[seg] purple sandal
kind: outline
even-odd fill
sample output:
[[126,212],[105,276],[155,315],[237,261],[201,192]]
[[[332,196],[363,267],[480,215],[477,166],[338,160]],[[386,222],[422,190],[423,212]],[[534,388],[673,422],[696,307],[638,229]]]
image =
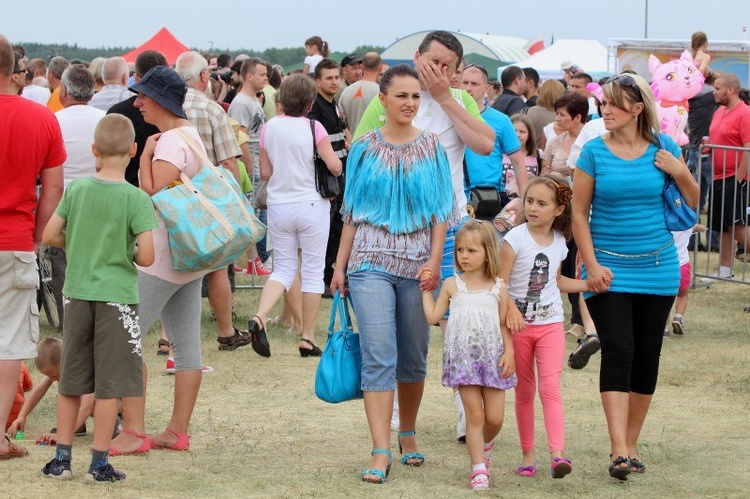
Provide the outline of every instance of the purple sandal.
[[519,476],[528,477],[534,477],[536,474],[536,468],[535,464],[528,466],[520,466],[515,470],[515,474]]

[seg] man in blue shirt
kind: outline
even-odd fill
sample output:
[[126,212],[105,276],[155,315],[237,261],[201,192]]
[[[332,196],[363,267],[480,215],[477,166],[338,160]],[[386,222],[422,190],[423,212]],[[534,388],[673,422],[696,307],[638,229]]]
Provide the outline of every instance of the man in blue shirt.
[[[508,116],[486,105],[485,96],[488,90],[488,75],[486,69],[480,65],[470,64],[464,70],[462,77],[462,88],[467,91],[476,102],[482,117],[495,132],[494,150],[487,157],[477,154],[467,148],[465,152],[465,159],[468,177],[465,181],[467,197],[470,189],[476,186],[493,186],[500,192],[504,192],[504,185],[502,173],[502,164],[503,154],[507,155],[511,160],[517,180],[520,194],[518,199],[522,199],[528,181],[523,152],[514,128]],[[522,202],[515,200],[509,204],[508,209],[514,209],[519,213],[522,209]]]

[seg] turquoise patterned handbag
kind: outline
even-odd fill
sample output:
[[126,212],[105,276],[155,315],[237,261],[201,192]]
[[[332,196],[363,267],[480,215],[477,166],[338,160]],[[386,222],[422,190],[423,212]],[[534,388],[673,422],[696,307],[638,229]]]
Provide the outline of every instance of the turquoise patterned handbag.
[[174,270],[190,272],[221,268],[233,263],[250,247],[265,236],[266,228],[256,217],[253,208],[242,193],[239,185],[228,170],[212,165],[206,155],[194,144],[194,138],[179,129],[175,129],[183,139],[203,161],[203,168],[191,179],[181,172],[180,177],[181,185],[166,187],[151,197],[156,209],[163,219],[167,230]]

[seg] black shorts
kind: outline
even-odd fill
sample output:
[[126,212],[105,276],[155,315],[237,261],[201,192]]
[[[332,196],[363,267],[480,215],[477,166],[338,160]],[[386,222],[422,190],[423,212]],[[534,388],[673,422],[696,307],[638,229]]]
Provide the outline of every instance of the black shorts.
[[714,180],[711,195],[711,204],[710,229],[717,232],[726,232],[733,226],[746,224],[747,219],[748,195],[748,183],[744,181],[738,185],[734,176],[723,179]]

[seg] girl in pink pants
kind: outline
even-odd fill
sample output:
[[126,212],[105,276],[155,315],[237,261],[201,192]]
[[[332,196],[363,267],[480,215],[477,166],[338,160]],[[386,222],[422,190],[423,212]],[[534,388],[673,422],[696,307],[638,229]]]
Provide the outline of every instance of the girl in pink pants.
[[564,456],[564,418],[560,388],[560,380],[565,353],[564,317],[560,292],[588,292],[587,282],[562,277],[560,273],[561,263],[567,256],[566,240],[571,237],[571,190],[566,180],[560,174],[550,173],[530,180],[524,198],[524,214],[526,222],[512,229],[504,238],[501,253],[503,279],[508,283],[508,291],[511,298],[507,316],[507,325],[512,332],[518,384],[516,388],[515,407],[523,458],[515,473],[522,476],[536,476],[536,460],[534,438],[534,400],[537,376],[551,458],[551,473],[553,478],[562,478],[572,471],[572,462]]

